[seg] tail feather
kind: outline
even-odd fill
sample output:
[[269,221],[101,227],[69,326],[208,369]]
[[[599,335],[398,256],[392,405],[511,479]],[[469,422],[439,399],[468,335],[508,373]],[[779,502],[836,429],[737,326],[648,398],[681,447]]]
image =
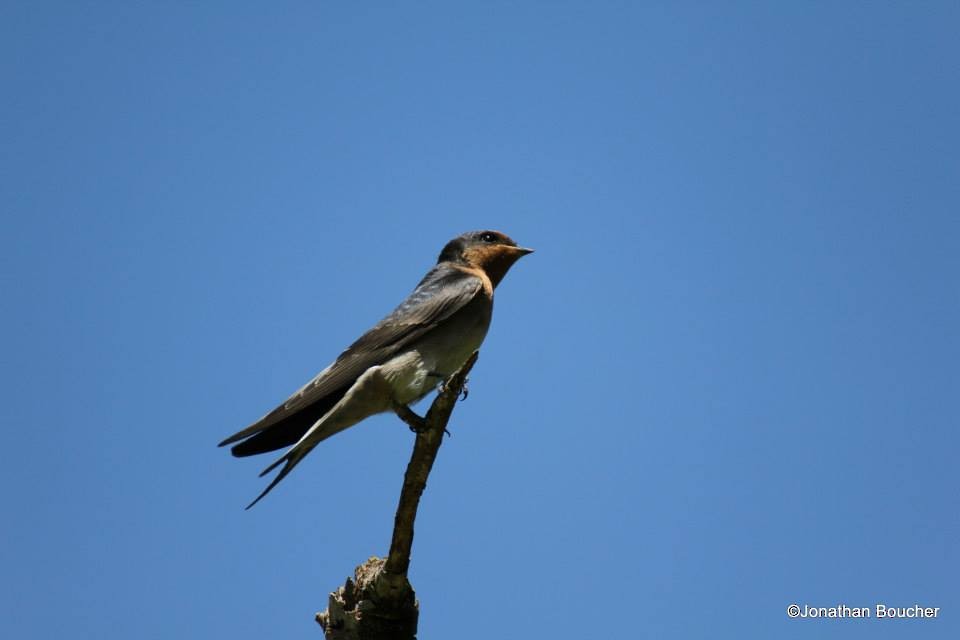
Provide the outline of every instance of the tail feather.
[[[285,465],[269,484],[246,508],[248,510],[264,497],[285,477],[296,467],[299,463],[317,444],[328,436],[308,437],[304,436],[282,456],[273,462],[260,473],[258,477],[263,477],[282,464]],[[312,426],[310,433],[318,434],[316,430],[322,421],[322,419]]]
[[[260,441],[249,446],[251,453],[262,452],[298,432],[302,435],[282,456],[267,467],[259,476],[264,476],[283,464],[283,468],[256,499],[248,505],[247,509],[251,508],[271,491],[320,442],[372,415],[389,409],[392,390],[379,365],[370,368],[342,393],[337,394],[331,406],[326,406],[333,394],[323,397],[321,410],[316,408],[320,403],[313,404],[309,413],[302,410],[290,417],[286,417],[234,448],[235,455],[250,455],[243,447],[259,439]],[[288,426],[286,431],[277,431],[284,424],[297,426]],[[271,431],[280,435],[268,435]]]
[[305,434],[283,455],[268,466],[258,476],[263,477],[278,467],[283,463],[284,466],[263,491],[245,509],[249,509],[264,497],[284,478],[292,471],[307,454],[321,442],[356,423],[356,420],[343,421],[341,416],[334,409],[323,416],[308,428]]
[[314,423],[324,415],[328,409],[324,407],[314,411],[302,411],[281,422],[266,428],[230,448],[234,457],[245,457],[269,452],[288,447],[298,442]]
[[254,424],[221,441],[217,446],[223,446],[241,441],[230,449],[233,456],[242,457],[260,454],[288,447],[298,442],[316,422],[322,418],[344,395],[349,386],[332,393],[292,414],[274,422],[270,422],[273,412]]
[[270,492],[302,459],[310,449],[300,453],[294,448],[273,463],[259,475],[262,477],[282,463],[286,463],[284,467],[262,492],[251,503],[245,507],[245,510],[249,510]]

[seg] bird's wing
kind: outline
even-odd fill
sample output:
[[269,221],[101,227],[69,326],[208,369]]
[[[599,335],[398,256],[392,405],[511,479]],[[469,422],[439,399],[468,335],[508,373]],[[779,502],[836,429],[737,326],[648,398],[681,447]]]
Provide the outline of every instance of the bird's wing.
[[368,368],[381,364],[394,354],[448,318],[472,300],[483,288],[483,281],[475,275],[448,265],[440,264],[433,268],[403,302],[387,316],[352,344],[331,364],[279,406],[258,421],[221,442],[220,446],[236,442],[257,433],[322,400],[330,394],[344,391]]
[[483,288],[483,281],[475,274],[442,263],[430,271],[407,298],[385,318],[351,345],[338,359],[349,357],[354,353],[387,349],[393,352],[415,341],[428,331],[449,318],[476,297]]

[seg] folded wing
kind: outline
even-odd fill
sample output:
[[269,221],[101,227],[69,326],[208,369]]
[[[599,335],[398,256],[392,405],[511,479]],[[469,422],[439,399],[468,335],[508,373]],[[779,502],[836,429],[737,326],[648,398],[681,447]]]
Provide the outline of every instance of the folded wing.
[[234,456],[248,456],[275,450],[297,443],[311,427],[342,399],[360,376],[369,368],[382,364],[399,351],[412,343],[467,304],[482,290],[482,282],[478,277],[447,264],[440,264],[430,271],[403,303],[345,350],[337,360],[263,418],[222,441],[219,446],[237,443],[230,449]]

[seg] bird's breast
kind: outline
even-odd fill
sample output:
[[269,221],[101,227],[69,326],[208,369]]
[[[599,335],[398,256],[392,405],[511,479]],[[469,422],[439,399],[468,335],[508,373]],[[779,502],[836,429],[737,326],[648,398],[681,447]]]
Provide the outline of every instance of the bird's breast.
[[458,370],[470,355],[480,347],[489,328],[492,306],[488,300],[480,299],[469,304],[442,324],[434,328],[416,342],[383,365],[382,370],[393,390],[395,400],[404,404],[415,402],[431,392],[441,382]]

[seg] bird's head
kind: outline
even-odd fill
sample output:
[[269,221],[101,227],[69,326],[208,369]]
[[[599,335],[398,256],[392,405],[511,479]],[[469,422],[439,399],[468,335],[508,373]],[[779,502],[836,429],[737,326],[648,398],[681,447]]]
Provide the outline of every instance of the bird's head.
[[447,243],[438,258],[438,262],[450,262],[464,264],[484,270],[494,286],[498,284],[512,265],[521,257],[533,252],[533,249],[520,247],[509,237],[497,231],[485,230],[464,233]]

